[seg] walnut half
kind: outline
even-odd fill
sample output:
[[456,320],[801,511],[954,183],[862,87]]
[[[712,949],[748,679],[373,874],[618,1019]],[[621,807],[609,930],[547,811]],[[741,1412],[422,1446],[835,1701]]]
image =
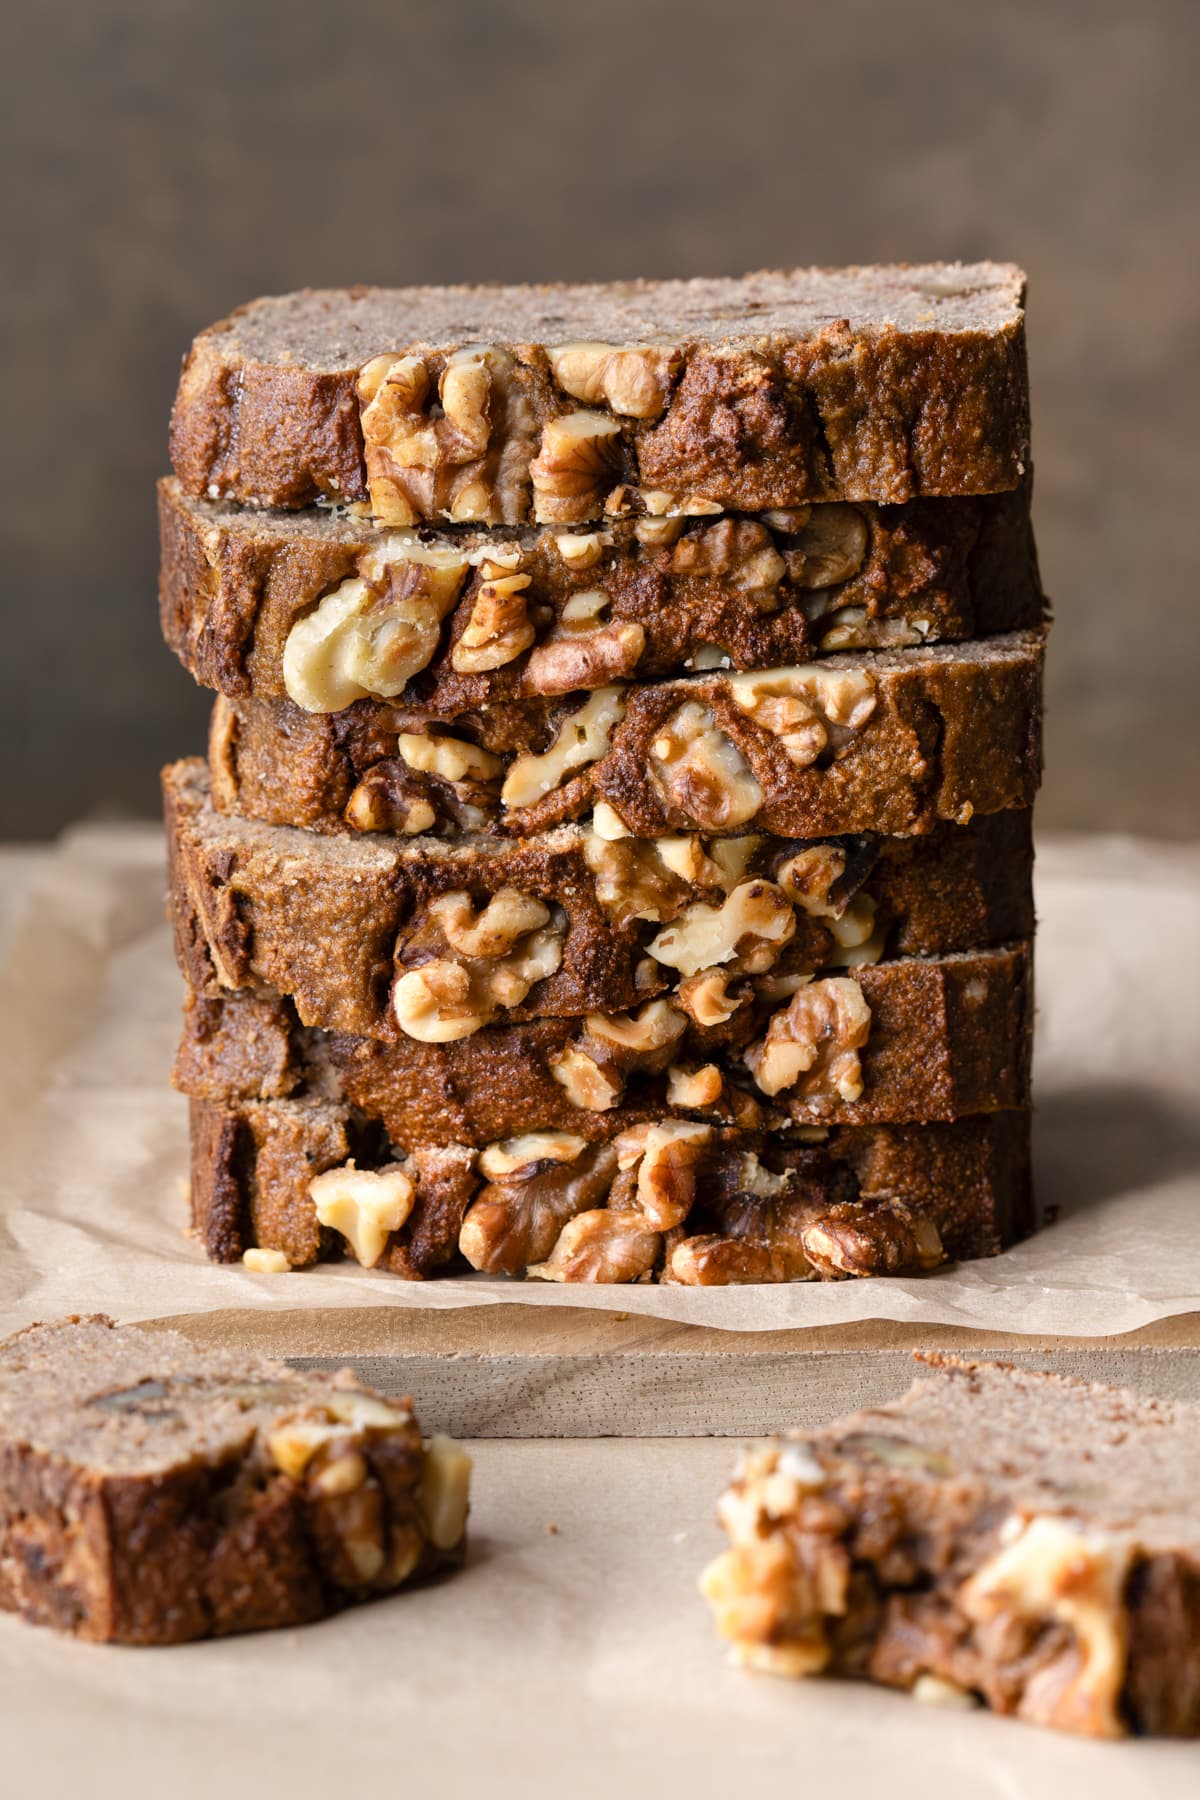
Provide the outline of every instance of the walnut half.
[[687,701],[668,717],[651,745],[648,763],[650,777],[663,796],[668,807],[695,828],[714,832],[731,830],[753,818],[763,802],[761,787],[734,743],[716,727],[712,714],[697,701]]

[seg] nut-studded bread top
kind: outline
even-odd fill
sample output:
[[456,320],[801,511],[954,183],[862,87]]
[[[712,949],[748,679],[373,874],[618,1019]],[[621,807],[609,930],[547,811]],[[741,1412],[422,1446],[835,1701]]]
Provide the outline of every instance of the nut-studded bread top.
[[577,522],[627,510],[761,508],[826,499],[904,501],[917,494],[989,493],[1016,487],[1029,463],[1022,274],[1010,265],[986,264],[766,272],[740,279],[577,286],[323,290],[254,301],[198,337],[184,367],[172,425],[171,458],[188,490],[260,505],[303,505],[320,498],[361,502],[392,525],[446,517],[484,523]]

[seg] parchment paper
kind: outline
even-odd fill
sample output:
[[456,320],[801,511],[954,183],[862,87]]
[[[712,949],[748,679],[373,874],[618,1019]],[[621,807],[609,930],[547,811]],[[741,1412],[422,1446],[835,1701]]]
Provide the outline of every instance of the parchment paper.
[[578,1287],[480,1277],[409,1284],[347,1264],[271,1277],[209,1264],[185,1234],[186,1107],[168,1086],[181,994],[164,919],[162,841],[149,827],[76,829],[29,874],[28,858],[6,859],[8,952],[0,982],[2,1217],[0,1221],[0,1331],[65,1312],[103,1310],[128,1321],[230,1309],[477,1306],[492,1303],[596,1307],[744,1331],[833,1324],[866,1318],[1081,1336],[1117,1334],[1200,1306],[1200,849],[1093,838],[1047,842],[1039,856],[1039,1020],[1036,1151],[1039,1198],[1055,1222],[1008,1254],[916,1279],[706,1290],[646,1286]]

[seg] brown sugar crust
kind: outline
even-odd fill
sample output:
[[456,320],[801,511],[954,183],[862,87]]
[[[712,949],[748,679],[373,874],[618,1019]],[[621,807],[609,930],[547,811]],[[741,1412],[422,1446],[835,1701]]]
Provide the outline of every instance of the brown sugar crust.
[[1200,1533],[1194,1495],[1200,1451],[1200,1409],[1037,1372],[926,1355],[931,1368],[901,1400],[748,1451],[719,1510],[733,1547],[707,1571],[702,1585],[740,1661],[779,1673],[835,1672],[916,1691],[918,1697],[974,1702],[1033,1723],[1101,1737],[1200,1734]]
[[[673,1029],[644,1045],[611,1039],[594,1015],[490,1026],[457,1041],[429,1044],[398,1033],[394,1040],[301,1028],[293,1005],[276,996],[202,994],[189,1007],[175,1074],[176,1083],[195,1098],[265,1098],[313,1092],[353,1105],[382,1120],[392,1142],[407,1147],[451,1140],[479,1146],[529,1130],[565,1130],[591,1141],[606,1134],[615,1119],[627,1125],[668,1116],[763,1127],[940,1120],[1028,1105],[1032,1015],[1031,969],[1026,948],[886,963],[853,971],[853,983],[869,1011],[869,1027],[857,1050],[862,1089],[843,1092],[826,1079],[802,1080],[769,1092],[759,1085],[745,1056],[789,1005],[787,995],[766,996],[761,981],[723,1024],[697,1024],[670,1002],[658,1008]],[[671,1071],[713,1070],[711,1091],[697,1098]],[[581,1056],[602,1071],[598,1093],[590,1069],[578,1069]]]
[[[641,488],[722,509],[752,510],[837,499],[902,503],[917,496],[1000,492],[1017,487],[1028,464],[1028,402],[1021,272],[1008,265],[936,265],[763,273],[741,279],[578,286],[316,290],[256,301],[199,335],[184,364],[171,427],[172,464],[188,492],[257,505],[295,507],[321,500],[386,503],[395,497],[380,481],[388,441],[364,413],[377,384],[359,375],[381,357],[402,358],[420,480],[412,479],[413,445],[400,455],[401,492],[420,519],[457,512],[487,524],[521,524],[545,498],[564,505],[544,433],[558,419],[585,407],[607,426],[604,461],[594,484],[567,481],[568,504],[578,520],[598,517]],[[480,371],[481,396],[463,413],[446,394],[450,367]],[[586,369],[570,372],[555,352],[581,345]],[[607,370],[605,350],[625,360]]]
[[[313,715],[286,701],[217,701],[209,756],[215,799],[220,809],[313,830],[404,829],[416,806],[435,832],[475,827],[525,837],[588,814],[603,801],[634,836],[755,829],[793,838],[872,830],[895,836],[926,832],[938,822],[1031,805],[1041,778],[1042,634],[1015,633],[969,644],[837,656],[761,675],[714,672],[616,690],[618,709],[573,763],[534,764],[574,740],[582,710],[604,696],[518,701],[444,721],[402,703],[360,701],[335,714]],[[477,746],[490,756],[483,778],[455,782],[419,766],[401,738],[410,734]]]
[[[411,659],[417,666],[403,691],[406,702],[448,719],[495,702],[597,687],[615,679],[657,680],[684,672],[699,645],[713,647],[739,670],[800,663],[835,650],[958,640],[1035,627],[1044,613],[1025,488],[1011,494],[878,506],[804,508],[789,517],[619,521],[592,535],[527,528],[502,539],[469,527],[419,539],[410,533],[385,536],[359,519],[322,512],[252,512],[187,496],[176,478],[159,483],[161,621],[167,642],[198,681],[234,699],[287,699],[283,656],[293,627],[347,580],[372,577],[378,618],[419,579],[420,566],[404,559],[403,546],[476,558],[458,569],[458,599],[440,627],[431,628]],[[486,580],[480,564],[498,541],[520,551],[514,572],[530,578],[521,602],[535,639],[499,665],[477,673],[455,667],[456,651]],[[576,630],[568,608],[599,592],[606,603]],[[371,563],[390,546],[394,559],[382,573]]]
[[[441,911],[450,895],[466,895],[477,918],[498,895],[515,895],[543,909],[558,961],[552,972],[491,1010],[508,1020],[624,1011],[677,987],[710,957],[719,960],[734,986],[754,976],[826,969],[889,956],[933,956],[1025,938],[1032,928],[1030,815],[1001,813],[915,839],[855,838],[815,844],[762,837],[737,840],[738,862],[721,867],[699,842],[680,841],[687,860],[663,861],[663,847],[631,840],[609,843],[570,825],[521,843],[475,838],[324,838],[212,812],[202,763],[194,760],[169,767],[164,776],[176,941],[181,967],[198,993],[266,986],[294,999],[302,1023],[391,1041],[402,1035],[395,1008],[395,983],[433,960],[463,964],[492,979],[470,937],[450,934]],[[741,922],[689,958],[678,939],[722,909]]]
[[443,1466],[435,1444],[431,1459],[407,1401],[386,1401],[351,1374],[304,1374],[254,1355],[199,1348],[175,1332],[115,1328],[105,1318],[33,1326],[0,1344],[0,1607],[91,1641],[155,1644],[307,1623],[463,1559],[465,1512],[450,1524],[429,1505]]
[[[800,1138],[717,1127],[697,1146],[675,1226],[651,1232],[635,1266],[568,1264],[562,1280],[656,1279],[705,1285],[923,1272],[945,1260],[993,1255],[1033,1229],[1026,1112],[1010,1112],[934,1125],[832,1126]],[[417,1187],[413,1218],[388,1241],[374,1268],[408,1279],[470,1271],[515,1275],[545,1258],[581,1211],[623,1214],[638,1207],[637,1164],[623,1171],[614,1141],[630,1122],[609,1119],[604,1136],[537,1158],[538,1144],[521,1138],[534,1160],[496,1181],[473,1151],[456,1144],[411,1149],[403,1163]],[[192,1223],[207,1253],[216,1261],[236,1261],[255,1244],[282,1250],[294,1267],[353,1254],[345,1238],[318,1225],[309,1185],[323,1169],[335,1119],[353,1146],[357,1171],[394,1170],[400,1150],[370,1111],[311,1098],[267,1100],[200,1100],[192,1103]],[[286,1164],[277,1151],[284,1138],[291,1148]]]

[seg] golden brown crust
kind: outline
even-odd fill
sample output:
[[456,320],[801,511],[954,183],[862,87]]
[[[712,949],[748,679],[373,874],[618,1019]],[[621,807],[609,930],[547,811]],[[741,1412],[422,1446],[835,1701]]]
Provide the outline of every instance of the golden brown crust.
[[[1018,271],[937,266],[915,270],[802,271],[746,277],[744,282],[625,284],[608,289],[353,290],[256,302],[199,336],[185,364],[171,426],[172,463],[188,491],[260,505],[300,506],[321,498],[386,503],[393,491],[369,476],[362,414],[378,383],[359,389],[361,371],[383,358],[404,360],[413,418],[432,444],[448,365],[489,363],[497,373],[484,405],[483,426],[429,452],[465,472],[460,483],[402,481],[404,504],[426,519],[468,503],[481,523],[515,523],[531,516],[539,498],[537,472],[547,467],[545,428],[586,404],[616,432],[602,482],[585,494],[570,490],[574,519],[598,517],[630,488],[652,489],[726,508],[755,510],[832,499],[904,502],[917,495],[996,492],[1016,488],[1029,461],[1022,279]],[[564,344],[651,359],[650,386],[623,397],[591,353],[582,384],[556,355]],[[515,451],[515,464],[495,480],[506,451]],[[366,419],[368,438],[381,443],[375,420]]]
[[[372,580],[385,619],[390,596],[403,591],[404,546],[426,555],[430,546],[476,560],[461,570],[455,608],[419,648],[405,701],[447,719],[499,700],[558,693],[621,679],[655,680],[684,672],[700,645],[714,648],[740,670],[798,663],[835,650],[957,640],[1037,626],[1044,610],[1029,519],[1028,490],[980,499],[915,501],[898,508],[802,508],[791,517],[618,521],[596,534],[524,530],[498,540],[520,551],[516,569],[532,578],[523,600],[536,632],[534,646],[481,673],[456,669],[453,656],[485,579],[479,565],[490,544],[479,530],[448,531],[431,540],[401,533],[385,537],[360,521],[317,513],[251,513],[187,496],[176,479],[159,483],[161,620],[167,641],[197,680],[233,698],[286,699],[285,652],[293,627],[349,579]],[[382,572],[372,566],[391,544],[394,561]],[[580,622],[581,595],[590,598],[594,613]]]

